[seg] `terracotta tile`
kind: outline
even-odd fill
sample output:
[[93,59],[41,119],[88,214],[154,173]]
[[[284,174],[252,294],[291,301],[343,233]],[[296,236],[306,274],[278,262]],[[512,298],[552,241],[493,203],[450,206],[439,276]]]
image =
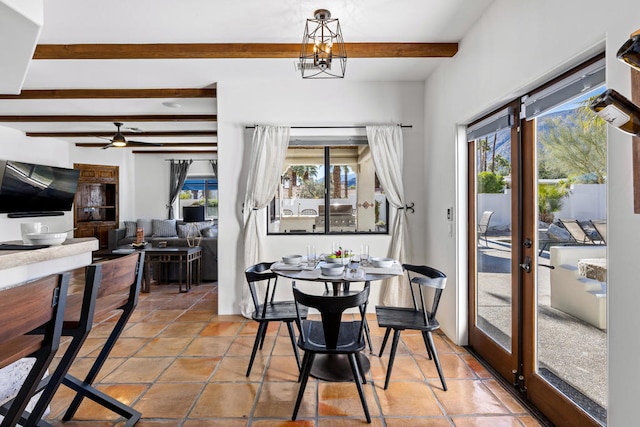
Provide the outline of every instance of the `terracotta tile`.
[[124,331],[121,335],[123,337],[135,337],[148,338],[157,336],[166,326],[166,324],[160,323],[143,323],[137,323],[132,325]]
[[298,378],[299,374],[298,366],[293,355],[289,356],[271,356],[265,375],[265,381],[291,381],[296,382]]
[[151,340],[142,348],[136,353],[136,357],[150,357],[173,356],[178,356],[184,351],[187,345],[191,342],[191,338],[166,338],[156,337]]
[[492,378],[491,374],[473,355],[466,353],[468,354],[461,354],[460,356],[467,364],[474,373],[480,378]]
[[262,356],[259,352],[255,358],[250,376],[247,379],[246,372],[249,361],[249,357],[226,357],[221,360],[210,381],[217,382],[224,381],[247,382],[252,382],[261,381],[267,361],[268,356]]
[[185,312],[176,319],[176,321],[181,322],[206,322],[210,321],[213,316],[213,312],[208,310],[197,310],[193,309],[195,310],[190,310]]
[[456,427],[523,427],[516,417],[512,416],[485,416],[483,417],[454,417],[452,418]]
[[135,404],[134,408],[144,414],[144,418],[160,418],[183,419],[187,414],[200,393],[204,387],[204,383],[182,384],[178,386],[173,382],[168,384],[156,384],[152,385],[140,400]]
[[518,418],[525,427],[542,427],[542,424],[535,418],[532,416],[529,415],[525,416],[519,416]]
[[174,337],[193,338],[199,335],[202,330],[207,326],[207,322],[174,322],[176,323],[169,324],[166,329],[162,331],[161,336],[166,338],[167,337]]
[[[239,337],[234,340],[229,349],[227,353],[228,356],[250,356],[252,352],[253,344],[254,346],[255,337],[245,336],[247,337]],[[274,344],[274,337],[267,336],[264,341],[262,350],[258,349],[257,354],[261,354],[266,355],[270,354],[272,348]]]
[[[127,405],[131,405],[143,392],[147,390],[148,385],[136,384],[119,384],[115,385],[106,385],[96,387],[101,391]],[[117,420],[121,416],[117,414],[85,397],[74,417],[74,420]]]
[[209,356],[216,357],[225,355],[233,340],[233,337],[198,337],[191,341],[183,353],[182,356]]
[[[81,379],[84,379],[94,363],[95,363],[95,358],[85,357],[87,358],[79,358],[74,361],[69,370],[69,374]],[[106,376],[123,363],[127,359],[121,358],[108,358],[103,365],[96,379],[97,382],[102,381]]]
[[[424,376],[415,361],[414,358],[408,355],[397,355],[395,359],[390,381],[420,381],[424,380]],[[380,383],[380,386],[383,387],[386,376],[389,359],[388,355],[383,355],[383,357],[379,358],[375,356],[370,357],[371,367],[371,375],[376,382],[376,384]]]
[[[293,358],[294,352],[290,337],[289,337],[286,326],[282,328],[285,332],[285,335],[279,336],[275,339],[275,345],[272,352],[272,355],[279,356],[286,356],[291,355]],[[297,338],[295,341],[297,347]]]
[[[457,354],[453,353],[447,354],[438,354],[441,366],[445,379],[451,378],[466,379],[475,379],[477,378],[473,371],[469,367]],[[425,355],[416,355],[415,358],[416,362],[427,379],[439,379],[439,377],[434,360],[429,360],[425,352]]]
[[204,358],[180,357],[175,360],[164,372],[157,380],[157,382],[178,382],[182,383],[195,382],[206,382],[209,378],[214,370],[217,366],[221,358]]
[[[196,420],[187,420],[181,427],[245,427],[248,425],[248,421],[244,419],[234,419],[226,418],[224,419],[212,419],[204,420],[206,419]],[[252,425],[256,426],[255,421]],[[137,426],[140,424],[138,422]]]
[[366,424],[366,420],[364,418],[360,419],[356,417],[348,418],[332,418],[328,417],[326,418],[320,418],[318,422],[318,427],[341,427],[360,426],[365,425],[370,426],[381,427],[384,425],[381,418],[372,418],[371,424]]
[[206,387],[189,415],[190,418],[224,418],[228,417],[235,418],[249,416],[255,400],[259,386],[259,384],[249,383],[240,384],[226,383],[210,383]]
[[116,369],[104,378],[104,382],[111,383],[149,383],[154,381],[169,365],[173,360],[173,358],[141,358],[135,357],[126,360]]
[[[255,337],[257,331],[259,326],[259,323],[255,321],[247,321],[244,325],[240,331],[239,330],[239,335],[244,336],[251,336]],[[269,322],[267,329],[267,336],[274,336],[278,335],[278,331],[282,322]]]
[[[134,356],[133,355],[148,343],[149,339],[131,338],[120,337],[113,348],[111,352],[109,357],[120,357],[118,358]],[[89,355],[92,357],[97,357],[101,349],[102,348],[97,348]]]
[[385,417],[386,427],[413,427],[417,426],[434,427],[451,427],[451,423],[450,423],[448,418],[441,417],[417,418],[414,417],[410,418],[395,418]]
[[164,309],[162,310],[156,310],[151,313],[145,317],[144,321],[154,323],[166,323],[171,322],[175,320],[184,313],[185,310],[178,309],[168,310]]
[[442,416],[443,414],[429,386],[422,382],[391,382],[387,390],[382,389],[383,384],[376,383],[376,390],[383,416]]
[[433,389],[437,398],[442,404],[447,414],[451,415],[466,414],[496,414],[507,413],[508,411],[492,393],[478,380],[452,380],[447,382],[448,392],[435,387],[439,386],[439,382],[431,381],[429,383],[434,385]]
[[512,413],[523,414],[527,412],[522,405],[518,402],[516,398],[509,393],[502,385],[495,380],[494,379],[483,381],[483,383]]
[[[345,416],[356,417],[360,416],[364,419],[365,415],[355,383],[351,382],[330,383],[320,382],[318,385],[318,414],[321,416]],[[376,404],[371,383],[363,384],[366,401],[369,408],[369,412],[372,417],[381,415]]]
[[237,334],[241,327],[243,323],[233,322],[219,321],[221,322],[211,322],[200,332],[200,336],[233,336]]
[[[253,413],[253,417],[258,418],[279,418],[283,420],[290,419],[292,415],[296,400],[299,388],[299,384],[295,382],[274,383],[270,382],[265,382],[262,387]],[[298,418],[313,417],[316,412],[316,386],[311,380],[307,385],[298,414]]]
[[[422,335],[417,331],[404,331],[401,335],[401,339],[405,344],[409,351],[414,354],[427,354],[426,347]],[[436,334],[432,334],[434,343],[437,351],[439,355],[454,352],[447,342],[443,339],[441,335]],[[390,348],[392,336],[390,336],[388,344],[389,348]]]

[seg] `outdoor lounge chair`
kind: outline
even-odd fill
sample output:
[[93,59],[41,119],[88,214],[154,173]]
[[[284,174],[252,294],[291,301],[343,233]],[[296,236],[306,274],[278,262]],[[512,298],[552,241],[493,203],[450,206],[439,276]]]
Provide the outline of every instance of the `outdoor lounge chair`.
[[559,219],[559,221],[569,234],[574,243],[582,245],[586,245],[601,244],[595,242],[579,221],[575,219]]
[[590,220],[589,222],[598,235],[598,239],[603,243],[601,244],[606,244],[607,236],[607,224],[606,220]]
[[489,227],[489,225],[491,218],[494,213],[493,211],[484,211],[478,223],[478,239],[479,241],[482,234],[484,237],[486,246],[488,246],[487,236],[487,232]]

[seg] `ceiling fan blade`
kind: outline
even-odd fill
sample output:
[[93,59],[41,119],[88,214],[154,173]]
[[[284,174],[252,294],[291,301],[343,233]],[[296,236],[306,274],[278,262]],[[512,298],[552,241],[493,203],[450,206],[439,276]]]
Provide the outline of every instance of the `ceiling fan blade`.
[[160,143],[146,142],[140,141],[136,141],[128,140],[127,145],[149,146],[162,146],[162,144]]
[[113,143],[111,143],[106,145],[102,147],[101,148],[101,149],[105,149],[110,148],[114,146]]

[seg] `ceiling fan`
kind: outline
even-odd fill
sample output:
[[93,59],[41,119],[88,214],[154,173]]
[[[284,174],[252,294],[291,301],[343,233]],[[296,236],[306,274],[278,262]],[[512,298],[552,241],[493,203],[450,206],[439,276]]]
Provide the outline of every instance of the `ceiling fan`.
[[113,147],[123,148],[133,146],[163,146],[159,143],[146,142],[140,141],[126,140],[120,129],[123,123],[117,122],[113,122],[117,129],[116,134],[110,139],[110,143],[101,148],[105,149]]

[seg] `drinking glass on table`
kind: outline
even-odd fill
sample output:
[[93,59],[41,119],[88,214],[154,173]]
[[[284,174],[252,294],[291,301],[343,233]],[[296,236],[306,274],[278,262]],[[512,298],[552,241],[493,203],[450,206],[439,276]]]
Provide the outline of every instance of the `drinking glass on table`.
[[369,246],[367,245],[363,245],[361,246],[360,257],[360,265],[365,266],[369,265]]
[[311,245],[307,245],[307,256],[308,264],[310,265],[314,265],[316,261],[317,257],[315,246]]

